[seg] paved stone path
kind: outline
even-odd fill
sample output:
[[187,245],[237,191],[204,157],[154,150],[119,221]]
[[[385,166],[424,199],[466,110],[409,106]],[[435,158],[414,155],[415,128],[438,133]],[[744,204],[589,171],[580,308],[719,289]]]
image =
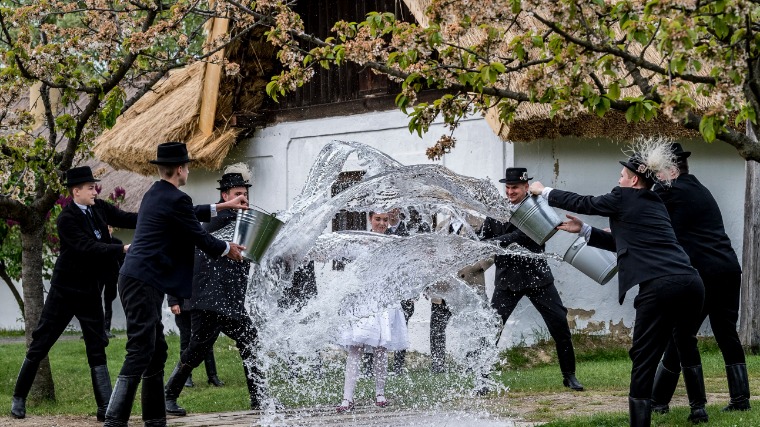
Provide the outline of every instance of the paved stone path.
[[232,412],[208,414],[191,414],[185,417],[170,418],[168,424],[172,427],[209,427],[222,426],[231,427],[268,426],[276,427],[293,426],[313,427],[320,426],[357,426],[378,427],[382,426],[425,427],[463,426],[474,427],[533,427],[541,424],[495,418],[485,413],[477,414],[460,411],[431,411],[378,409],[374,407],[363,407],[346,414],[336,414],[332,407],[296,411],[291,410],[272,415],[256,411]]

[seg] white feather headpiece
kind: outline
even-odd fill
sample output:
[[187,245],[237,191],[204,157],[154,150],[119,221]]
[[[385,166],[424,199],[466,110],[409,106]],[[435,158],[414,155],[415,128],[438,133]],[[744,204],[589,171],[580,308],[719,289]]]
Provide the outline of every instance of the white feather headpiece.
[[677,168],[677,158],[673,153],[671,148],[672,140],[665,137],[657,136],[655,137],[640,137],[635,140],[628,149],[623,150],[624,154],[637,160],[640,164],[638,172],[650,178],[658,181],[666,185],[670,185],[671,180],[671,171]]
[[242,162],[232,164],[226,167],[223,174],[232,173],[241,173],[243,180],[250,182],[251,180],[252,172],[248,165]]

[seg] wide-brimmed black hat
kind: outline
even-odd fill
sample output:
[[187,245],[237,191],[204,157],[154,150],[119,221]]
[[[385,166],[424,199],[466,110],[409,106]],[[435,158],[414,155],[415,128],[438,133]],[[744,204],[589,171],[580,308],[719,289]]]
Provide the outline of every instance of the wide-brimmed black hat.
[[188,163],[194,160],[188,157],[188,154],[186,144],[181,142],[168,142],[157,145],[157,157],[155,160],[151,160],[149,163],[163,165],[178,165]]
[[527,168],[507,168],[505,174],[505,178],[499,180],[500,183],[515,184],[526,183],[533,178],[528,176]]
[[218,180],[220,187],[216,188],[219,190],[224,191],[237,187],[244,187],[248,188],[252,186],[248,181],[244,180],[241,173],[225,173],[220,180]]
[[79,184],[91,182],[98,182],[101,180],[93,178],[92,169],[88,166],[83,166],[79,167],[72,168],[66,171],[66,180],[65,187],[71,187]]
[[683,159],[688,158],[691,154],[692,153],[688,151],[684,151],[682,146],[681,144],[676,142],[677,143],[672,143],[670,144],[670,148],[673,154],[679,159]]

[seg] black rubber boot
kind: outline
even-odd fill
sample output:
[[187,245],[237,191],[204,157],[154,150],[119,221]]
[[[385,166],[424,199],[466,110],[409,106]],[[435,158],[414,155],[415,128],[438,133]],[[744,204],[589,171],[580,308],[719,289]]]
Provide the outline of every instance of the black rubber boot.
[[243,366],[247,384],[250,400],[250,406],[251,410],[261,410],[261,405],[260,394],[263,381],[263,377],[259,369],[255,366],[249,367],[248,363],[243,362]]
[[726,369],[730,398],[730,402],[722,411],[745,411],[750,409],[750,392],[746,364],[740,364],[726,365]]
[[17,379],[12,399],[11,414],[13,418],[22,419],[26,417],[26,408],[25,403],[33,382],[36,376],[40,362],[33,362],[25,358],[20,369]]
[[185,409],[178,405],[176,401],[184,387],[185,382],[193,369],[190,365],[179,362],[166,383],[165,392],[165,409],[167,414],[178,416],[185,416],[187,413]]
[[651,399],[645,398],[633,398],[629,396],[628,400],[629,402],[629,423],[630,427],[650,427],[651,423]]
[[708,415],[705,409],[706,401],[707,403],[703,375],[701,364],[695,366],[682,368],[689,404],[691,412],[687,420],[695,424],[704,423],[708,422]]
[[578,380],[575,376],[575,372],[563,372],[563,385],[575,391],[583,391],[584,387]]
[[91,378],[95,400],[97,407],[96,417],[99,422],[104,422],[108,405],[111,397],[112,390],[108,368],[106,365],[91,367]]
[[224,386],[224,382],[219,379],[217,374],[217,370],[214,356],[213,351],[210,350],[207,354],[204,362],[209,384],[213,385],[215,387],[220,387]]
[[104,427],[127,427],[137,389],[140,383],[140,376],[123,376],[119,375],[113,388],[106,413]]
[[185,382],[184,388],[191,388],[195,386],[195,385],[193,381],[192,375],[193,374],[189,375]]
[[656,370],[653,386],[652,395],[652,411],[657,413],[664,414],[669,412],[669,403],[671,400],[678,383],[680,371],[672,371],[665,367],[661,361]]
[[142,405],[142,417],[145,427],[166,427],[166,416],[164,396],[163,371],[160,371],[154,374],[147,375],[142,378],[141,407]]

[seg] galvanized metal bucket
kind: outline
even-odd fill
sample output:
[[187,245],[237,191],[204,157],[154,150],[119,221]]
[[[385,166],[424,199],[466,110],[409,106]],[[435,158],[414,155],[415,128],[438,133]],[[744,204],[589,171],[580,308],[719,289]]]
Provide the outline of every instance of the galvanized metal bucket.
[[244,246],[247,248],[241,253],[244,258],[258,263],[274,239],[284,223],[275,217],[275,214],[269,214],[256,209],[250,209],[248,210],[238,210],[233,238],[233,242]]
[[588,245],[583,236],[579,236],[570,246],[563,257],[564,261],[568,263],[598,283],[604,285],[614,277],[618,270],[616,257],[612,252],[593,247]]
[[556,233],[557,228],[562,222],[554,210],[549,206],[547,201],[543,197],[535,196],[529,196],[522,202],[513,213],[509,221],[533,240],[539,244],[542,245]]

